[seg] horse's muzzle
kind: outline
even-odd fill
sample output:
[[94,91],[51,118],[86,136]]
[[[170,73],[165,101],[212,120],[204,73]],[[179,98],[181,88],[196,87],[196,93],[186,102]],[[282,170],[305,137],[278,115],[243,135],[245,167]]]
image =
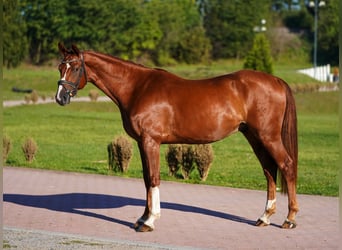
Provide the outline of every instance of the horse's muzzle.
[[70,96],[68,95],[64,95],[61,97],[57,97],[57,94],[55,98],[55,99],[58,104],[62,106],[63,106],[70,103]]
[[55,97],[56,102],[60,105],[63,106],[70,103],[70,100],[71,96],[69,92],[68,91],[64,91],[66,90],[60,85],[60,87],[59,87]]

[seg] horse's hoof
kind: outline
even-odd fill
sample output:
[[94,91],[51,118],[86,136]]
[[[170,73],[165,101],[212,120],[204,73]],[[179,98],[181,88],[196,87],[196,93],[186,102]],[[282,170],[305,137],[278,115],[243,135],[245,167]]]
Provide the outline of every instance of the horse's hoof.
[[143,223],[144,222],[141,222],[137,221],[136,223],[135,221],[135,225],[134,223],[133,227],[136,231]]
[[153,231],[153,228],[145,224],[142,224],[137,227],[135,227],[136,232],[149,232]]
[[255,225],[259,227],[262,227],[270,225],[266,223],[260,219],[258,219]]
[[286,219],[282,226],[283,229],[291,229],[296,228],[297,225],[295,221],[291,221],[287,219]]

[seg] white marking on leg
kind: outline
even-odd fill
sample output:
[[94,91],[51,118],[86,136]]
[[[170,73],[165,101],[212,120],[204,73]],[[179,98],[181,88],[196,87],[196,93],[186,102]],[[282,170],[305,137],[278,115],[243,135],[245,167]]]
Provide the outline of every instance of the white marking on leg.
[[160,200],[159,187],[155,187],[151,188],[151,190],[152,194],[151,195],[152,202],[151,213],[149,217],[144,223],[144,224],[149,226],[152,228],[154,228],[154,221],[159,218],[160,218]]
[[156,215],[159,214],[160,214],[160,198],[159,187],[156,187],[152,188],[152,214]]
[[272,200],[268,200],[266,204],[266,208],[265,209],[266,211],[272,208],[274,206],[272,205],[276,203],[276,199]]
[[276,203],[276,199],[272,200],[268,200],[266,204],[265,211],[261,217],[258,219],[264,222],[265,224],[269,225],[270,223],[270,219],[269,219],[272,214],[273,213],[269,213],[269,210],[273,208],[275,203]]

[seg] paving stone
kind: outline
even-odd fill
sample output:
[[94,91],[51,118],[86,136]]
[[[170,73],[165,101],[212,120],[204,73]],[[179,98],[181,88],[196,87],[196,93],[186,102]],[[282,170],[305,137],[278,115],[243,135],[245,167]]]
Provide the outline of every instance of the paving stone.
[[71,235],[80,235],[94,239],[100,239],[141,244],[168,248],[207,249],[338,249],[340,239],[338,213],[338,198],[307,195],[298,195],[300,210],[297,217],[298,228],[291,230],[286,230],[279,228],[287,215],[287,197],[280,194],[277,197],[277,212],[272,218],[272,225],[262,228],[254,226],[255,220],[262,214],[266,200],[266,192],[204,185],[186,184],[162,181],[160,190],[161,194],[161,218],[155,222],[156,229],[149,233],[136,233],[132,227],[137,218],[143,213],[145,201],[145,192],[143,180],[106,176],[11,167],[4,167],[3,172],[3,191],[4,195],[3,212],[3,225],[8,228],[14,228],[20,230],[37,230],[51,234],[60,233]]

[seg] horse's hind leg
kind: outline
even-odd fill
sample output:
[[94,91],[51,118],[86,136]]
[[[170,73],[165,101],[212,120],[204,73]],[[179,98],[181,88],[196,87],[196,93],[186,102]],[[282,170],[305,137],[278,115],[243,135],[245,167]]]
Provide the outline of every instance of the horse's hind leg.
[[283,188],[283,193],[288,193],[288,208],[289,210],[287,218],[283,224],[281,228],[295,228],[296,226],[295,217],[299,209],[298,206],[296,196],[296,173],[295,169],[296,167],[294,162],[288,153],[283,144],[281,138],[272,140],[269,137],[268,140],[265,140],[263,144],[277,164],[278,167],[281,172]]
[[276,163],[259,139],[255,136],[251,130],[242,131],[252,147],[264,170],[264,174],[267,180],[267,200],[264,212],[261,217],[257,220],[256,225],[259,226],[266,226],[270,224],[270,216],[276,212],[276,187],[277,169],[277,165]]

